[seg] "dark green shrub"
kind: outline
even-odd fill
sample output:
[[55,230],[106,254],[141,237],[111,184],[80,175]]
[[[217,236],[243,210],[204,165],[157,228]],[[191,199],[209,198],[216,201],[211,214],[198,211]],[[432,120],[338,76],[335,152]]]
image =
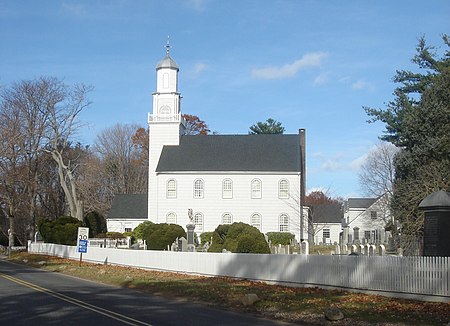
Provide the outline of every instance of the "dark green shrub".
[[291,243],[291,239],[292,241],[295,237],[295,235],[291,233],[285,232],[268,232],[267,235],[268,239],[273,245],[277,245],[279,244],[283,245],[287,245]]
[[133,232],[133,236],[137,239],[143,239],[143,232],[145,228],[152,226],[150,225],[154,225],[154,223],[150,221],[145,221],[141,223],[131,232]]
[[236,248],[236,252],[239,253],[266,253],[264,254],[270,253],[270,251],[266,241],[255,241],[255,239],[253,235],[246,234],[240,237]]
[[200,236],[200,241],[201,243],[199,244],[203,245],[206,244],[206,243],[211,241],[211,237],[213,236],[213,232],[203,232]]
[[8,246],[9,244],[9,240],[7,236],[6,236],[2,233],[0,233],[0,245],[4,246]]
[[165,223],[157,224],[148,225],[143,231],[143,239],[146,240],[148,250],[163,250],[167,249],[167,246],[172,244],[177,238],[186,237],[186,233],[182,227],[178,225]]
[[107,238],[114,239],[121,239],[125,238],[125,237],[122,233],[118,232],[107,232],[106,235]]
[[263,234],[256,228],[244,223],[234,223],[230,225],[219,225],[213,233],[213,242],[208,251],[211,252],[220,252],[224,249],[234,252],[257,253],[270,253],[268,245]]
[[76,245],[77,241],[78,227],[83,226],[82,222],[75,218],[68,216],[62,216],[51,222],[49,219],[41,219],[38,223],[38,228],[44,242],[68,245]]
[[93,238],[97,237],[98,234],[107,232],[107,228],[106,219],[99,213],[95,211],[93,211],[85,215],[84,220],[85,225],[89,228],[89,238]]

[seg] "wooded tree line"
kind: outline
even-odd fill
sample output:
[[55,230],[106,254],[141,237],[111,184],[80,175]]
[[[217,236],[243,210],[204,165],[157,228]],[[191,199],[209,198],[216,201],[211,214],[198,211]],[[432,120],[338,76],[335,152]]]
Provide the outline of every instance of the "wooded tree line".
[[[27,239],[33,238],[38,220],[44,218],[52,220],[64,215],[74,217],[81,221],[87,213],[94,211],[104,215],[108,212],[113,196],[117,194],[146,193],[148,185],[148,130],[135,124],[117,124],[100,132],[92,145],[83,145],[76,140],[81,126],[78,117],[80,113],[91,106],[88,96],[94,87],[83,85],[68,85],[56,78],[48,77],[41,77],[36,79],[20,81],[0,89],[0,172],[0,243],[7,244],[9,236],[11,242],[24,245]],[[183,115],[187,122],[187,134],[207,134],[209,130],[205,122],[192,115]]]
[[[435,191],[441,190],[450,191],[450,40],[446,34],[443,38],[445,50],[439,58],[437,48],[427,45],[424,38],[420,38],[417,48],[417,53],[411,61],[419,67],[419,72],[398,70],[392,81],[400,85],[394,90],[394,99],[388,103],[385,109],[364,108],[371,118],[370,122],[380,121],[384,123],[386,128],[385,133],[379,138],[394,145],[397,149],[393,157],[394,175],[393,179],[387,180],[393,174],[386,169],[382,172],[382,165],[376,164],[371,166],[379,166],[372,171],[386,174],[385,182],[381,183],[377,180],[369,180],[370,173],[364,177],[367,182],[375,190],[379,184],[378,189],[390,184],[392,193],[390,206],[396,222],[391,231],[398,233],[400,240],[400,246],[405,249],[405,253],[414,254],[420,246],[423,230],[423,213],[418,210],[419,202]],[[388,154],[385,162],[393,156]],[[380,154],[375,158],[380,159]]]

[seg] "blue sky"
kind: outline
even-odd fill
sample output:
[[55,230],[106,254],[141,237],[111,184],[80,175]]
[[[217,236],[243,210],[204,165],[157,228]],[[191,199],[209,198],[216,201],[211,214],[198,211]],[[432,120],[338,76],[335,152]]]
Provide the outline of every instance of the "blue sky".
[[166,1],[162,0],[70,1],[0,1],[0,85],[6,86],[13,82],[42,76],[56,76],[68,83],[84,83],[96,87],[91,96],[92,106],[80,116],[86,124],[79,136],[80,142],[92,145],[98,132],[117,123],[137,123],[146,127],[147,113],[151,111],[151,95],[155,88],[155,64],[164,57],[166,38],[170,34],[171,54],[180,67],[179,89],[183,96],[182,113],[195,114],[207,122],[211,130],[224,134],[246,134],[252,124],[272,117],[284,125],[287,133],[298,133],[298,128],[306,128],[307,142],[307,186],[308,190],[320,188],[328,189],[329,195],[346,197],[362,195],[357,178],[360,165],[368,151],[376,145],[384,129],[383,124],[369,124],[362,106],[381,107],[392,98],[393,85],[392,78],[397,69],[415,69],[410,60],[415,53],[418,37],[424,34],[429,44],[442,46],[441,35],[450,32],[450,1],[332,1],[206,0]]

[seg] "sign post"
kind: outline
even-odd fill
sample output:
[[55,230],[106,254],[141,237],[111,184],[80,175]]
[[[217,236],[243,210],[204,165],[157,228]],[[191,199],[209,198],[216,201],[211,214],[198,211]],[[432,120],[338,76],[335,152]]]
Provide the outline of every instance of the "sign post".
[[77,245],[77,250],[80,254],[80,265],[81,267],[82,259],[82,254],[87,252],[89,232],[89,228],[84,227],[80,227],[78,228]]

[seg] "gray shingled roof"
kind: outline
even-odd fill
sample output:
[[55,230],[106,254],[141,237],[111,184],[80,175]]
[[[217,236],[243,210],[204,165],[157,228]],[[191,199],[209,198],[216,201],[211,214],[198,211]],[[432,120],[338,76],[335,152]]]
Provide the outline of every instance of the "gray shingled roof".
[[314,207],[313,216],[313,223],[341,223],[342,219],[342,214],[341,205],[336,203],[337,204],[324,204],[318,205]]
[[300,146],[299,135],[262,134],[260,135],[209,135],[181,136],[180,146],[164,146],[161,155],[156,171],[161,172],[190,171],[243,171],[276,172],[300,172]]
[[348,206],[348,208],[368,208],[375,203],[378,199],[379,198],[348,198],[347,204]]
[[147,219],[148,213],[148,198],[147,194],[117,194],[113,199],[109,213],[108,218],[138,219],[138,218]]
[[165,68],[170,68],[178,70],[179,68],[176,62],[171,58],[169,54],[167,54],[164,59],[163,59],[156,65],[156,69]]

